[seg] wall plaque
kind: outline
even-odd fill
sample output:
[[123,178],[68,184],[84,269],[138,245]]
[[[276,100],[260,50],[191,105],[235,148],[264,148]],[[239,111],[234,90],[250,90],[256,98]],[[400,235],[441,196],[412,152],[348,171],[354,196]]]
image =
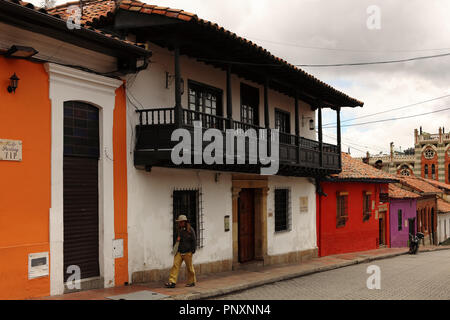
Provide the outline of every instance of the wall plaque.
[[16,140],[12,140],[0,139],[0,161],[22,161],[22,141]]
[[308,197],[300,197],[300,210],[301,214],[303,212],[308,212]]

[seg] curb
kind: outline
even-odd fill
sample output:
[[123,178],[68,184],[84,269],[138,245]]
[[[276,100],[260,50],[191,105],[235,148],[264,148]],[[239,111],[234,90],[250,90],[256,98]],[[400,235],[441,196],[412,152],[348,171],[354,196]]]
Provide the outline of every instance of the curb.
[[[408,254],[408,250],[404,252],[390,253],[378,256],[372,256],[360,258],[327,266],[322,266],[307,270],[280,276],[276,276],[271,278],[233,286],[224,288],[211,290],[206,292],[198,293],[192,293],[181,295],[177,295],[166,298],[163,300],[201,300],[221,296],[246,290],[277,282],[289,280],[317,273],[338,269],[349,266],[380,260],[388,259]],[[449,250],[450,246],[445,247],[427,248],[420,250],[419,248],[419,252],[431,252],[445,250]]]

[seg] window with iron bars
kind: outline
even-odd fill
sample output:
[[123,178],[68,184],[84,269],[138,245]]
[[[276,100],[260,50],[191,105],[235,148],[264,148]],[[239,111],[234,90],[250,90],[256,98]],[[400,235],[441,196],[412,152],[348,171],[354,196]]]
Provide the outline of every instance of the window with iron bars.
[[275,232],[290,231],[291,229],[291,218],[290,195],[290,189],[286,188],[275,189]]
[[203,236],[203,224],[202,195],[201,191],[197,189],[191,190],[174,190],[173,193],[173,245],[175,244],[177,235],[177,226],[176,219],[181,215],[186,215],[187,218],[191,226],[194,230],[196,234],[197,248],[202,248],[204,239]]

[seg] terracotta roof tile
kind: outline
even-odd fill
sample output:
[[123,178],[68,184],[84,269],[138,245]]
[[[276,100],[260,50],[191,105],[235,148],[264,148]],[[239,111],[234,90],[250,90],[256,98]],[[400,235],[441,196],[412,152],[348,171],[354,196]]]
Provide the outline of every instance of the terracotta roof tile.
[[389,198],[398,199],[411,199],[418,198],[421,196],[413,192],[403,189],[396,185],[392,183],[390,183],[389,186]]
[[360,160],[354,159],[349,155],[345,153],[342,153],[342,172],[338,174],[332,175],[330,176],[332,180],[368,180],[366,181],[375,180],[386,180],[386,182],[395,182],[399,180],[395,176],[385,172],[381,170],[376,169],[369,165],[364,163]]
[[433,185],[434,186],[441,189],[446,189],[444,190],[450,191],[450,184],[448,184],[438,181],[429,179],[421,178],[419,178],[426,182]]
[[450,203],[442,199],[438,199],[437,202],[437,206],[438,212],[443,213],[450,213]]
[[426,181],[420,178],[411,176],[409,177],[401,176],[400,178],[399,176],[400,182],[400,183],[416,190],[422,193],[442,193],[442,191]]

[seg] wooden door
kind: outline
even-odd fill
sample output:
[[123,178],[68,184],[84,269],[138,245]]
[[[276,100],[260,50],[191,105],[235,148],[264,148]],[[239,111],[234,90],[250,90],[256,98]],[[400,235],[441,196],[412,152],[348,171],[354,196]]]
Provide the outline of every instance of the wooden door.
[[99,199],[98,178],[100,150],[99,143],[99,110],[95,107],[81,102],[71,101],[64,103],[64,151],[63,174],[64,225],[64,242],[63,246],[64,256],[64,282],[72,273],[67,273],[68,267],[74,265],[80,268],[82,279],[100,276],[99,259]]
[[380,246],[382,245],[386,245],[385,236],[385,225],[384,214],[380,214],[379,219],[379,242]]
[[253,189],[242,189],[239,198],[238,222],[238,226],[239,258],[239,262],[244,263],[253,260],[255,256],[255,222],[254,191]]

